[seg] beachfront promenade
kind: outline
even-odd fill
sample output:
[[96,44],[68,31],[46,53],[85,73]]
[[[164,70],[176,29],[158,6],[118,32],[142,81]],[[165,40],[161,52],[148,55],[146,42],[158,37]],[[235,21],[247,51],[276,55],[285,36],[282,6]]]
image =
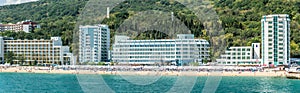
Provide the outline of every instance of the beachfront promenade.
[[0,72],[5,73],[9,72],[10,73],[39,73],[60,74],[101,74],[106,75],[104,74],[111,75],[160,75],[165,76],[163,75],[180,76],[262,76],[281,77],[285,77],[287,73],[286,71],[279,71],[257,67],[237,67],[233,66],[231,67],[225,66],[227,67],[219,66],[182,66],[184,67],[178,66],[180,67],[174,66],[160,66],[162,67],[154,66],[67,66],[45,67],[38,67],[30,66],[32,67],[24,66],[13,67],[9,66],[3,66],[1,67],[0,68]]

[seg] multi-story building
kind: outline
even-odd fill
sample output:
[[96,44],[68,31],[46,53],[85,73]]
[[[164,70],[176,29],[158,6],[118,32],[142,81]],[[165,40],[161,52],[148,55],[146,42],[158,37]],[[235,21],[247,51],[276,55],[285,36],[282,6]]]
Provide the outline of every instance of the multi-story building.
[[225,65],[261,65],[260,50],[260,43],[252,43],[252,46],[236,47],[232,47],[228,48],[225,52],[225,54],[221,55],[221,58],[219,59],[217,59],[218,64]]
[[79,29],[79,62],[107,62],[108,60],[110,44],[110,31],[108,26],[106,25],[96,25],[92,26],[80,26]]
[[275,65],[273,66],[282,65],[287,65],[290,61],[290,19],[289,15],[285,14],[276,14],[272,15],[267,15],[263,16],[261,21],[262,29],[262,34],[261,32],[262,38],[262,61],[264,65]]
[[190,62],[199,62],[203,60],[210,60],[209,49],[210,47],[208,41],[201,39],[194,39],[194,35],[190,34],[179,34],[178,36],[177,34],[177,39],[167,39],[145,40],[131,40],[129,37],[125,36],[115,36],[115,41],[113,45],[112,56],[112,58],[113,62],[117,62],[121,64],[123,63],[128,64],[153,64],[163,62],[174,62],[178,61],[182,64]]
[[8,24],[0,24],[0,29],[1,33],[3,31],[14,31],[14,28],[15,24],[10,24],[12,23]]
[[19,22],[16,24],[10,24],[12,23],[8,24],[0,24],[0,29],[1,33],[3,31],[14,31],[16,32],[23,31],[27,33],[29,33],[33,31],[35,30],[33,29],[40,28],[40,25],[38,23],[34,22],[30,21],[32,20],[27,20],[25,21]]
[[72,53],[69,52],[69,47],[67,46],[62,46],[62,42],[60,37],[51,37],[51,39],[49,40],[42,40],[44,39],[39,40],[35,39],[36,40],[13,40],[13,38],[1,37],[0,38],[0,59],[3,64],[6,58],[5,57],[6,53],[10,52],[14,54],[14,62],[20,61],[19,58],[24,58],[25,64],[31,64],[36,62],[39,63],[58,64],[62,65],[71,63],[72,59]]

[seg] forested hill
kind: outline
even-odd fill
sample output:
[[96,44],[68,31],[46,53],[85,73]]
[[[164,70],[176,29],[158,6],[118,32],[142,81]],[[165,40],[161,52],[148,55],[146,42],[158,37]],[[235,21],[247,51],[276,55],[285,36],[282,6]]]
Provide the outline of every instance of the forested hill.
[[42,29],[36,29],[33,33],[27,34],[22,32],[18,33],[13,33],[9,32],[1,33],[1,35],[14,37],[16,39],[25,39],[23,38],[31,39],[36,38],[38,39],[45,38],[49,39],[52,36],[62,36],[64,45],[68,45],[72,43],[72,32],[76,23],[77,16],[81,13],[78,12],[83,9],[88,0],[40,0],[36,2],[25,3],[16,5],[0,6],[0,23],[15,23],[21,21],[27,20],[31,20],[37,22],[41,24]]
[[[299,57],[300,53],[299,47],[300,45],[300,31],[299,33],[300,25],[300,0],[211,0],[214,7],[222,22],[222,25],[226,34],[226,38],[228,46],[242,46],[249,45],[253,42],[260,42],[261,40],[260,33],[261,35],[261,27],[260,20],[263,15],[274,14],[288,14],[292,17],[291,26],[291,50],[292,56]],[[19,21],[28,20],[32,20],[37,22],[41,24],[42,29],[38,29],[33,32],[34,33],[26,34],[22,32],[17,33],[11,32],[5,32],[0,35],[11,36],[17,39],[22,39],[26,38],[30,39],[35,38],[49,38],[52,36],[62,36],[64,45],[70,45],[72,42],[72,32],[75,27],[76,21],[78,16],[83,9],[88,0],[41,0],[37,2],[26,3],[17,5],[3,6],[0,7],[0,23],[14,23]],[[199,37],[203,36],[201,31],[204,31],[202,24],[200,21],[193,19],[189,19],[189,15],[193,17],[189,12],[181,12],[180,9],[185,9],[180,5],[177,7],[173,7],[170,9],[175,11],[175,16],[181,13],[178,17],[182,17],[181,21],[183,21],[190,29],[195,34]],[[114,12],[112,11],[111,15],[116,15],[117,18],[109,20],[109,25],[112,29],[113,32],[116,29],[115,26],[121,23],[125,19],[131,16],[131,11],[126,10],[142,10],[134,8],[141,8],[139,7],[130,7],[121,12]],[[169,1],[173,2],[175,0],[145,0],[143,4],[146,7],[151,6],[155,2]],[[161,6],[166,6],[171,3],[163,2]],[[131,3],[131,6],[139,6],[139,3]],[[116,8],[114,11],[121,11]]]

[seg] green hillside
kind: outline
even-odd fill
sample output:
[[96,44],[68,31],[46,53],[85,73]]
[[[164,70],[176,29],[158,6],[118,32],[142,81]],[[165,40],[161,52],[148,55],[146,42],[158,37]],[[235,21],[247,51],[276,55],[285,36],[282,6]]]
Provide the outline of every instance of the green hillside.
[[64,45],[68,45],[72,43],[72,32],[75,27],[77,16],[79,15],[79,11],[83,8],[88,0],[40,0],[37,2],[33,2],[16,5],[2,6],[0,8],[0,23],[15,23],[20,21],[29,20],[35,21],[41,24],[42,29],[38,29],[33,32],[34,33],[27,34],[22,32],[18,33],[14,33],[10,32],[1,33],[1,35],[14,37],[16,39],[25,39],[23,38],[31,39],[35,38],[39,39],[44,38],[48,39],[52,36],[62,36]]
[[[263,15],[272,14],[288,14],[292,17],[291,28],[291,52],[293,57],[300,57],[300,52],[299,48],[300,44],[300,32],[298,31],[300,28],[300,7],[300,0],[210,0],[214,3],[211,3],[219,16],[226,35],[227,46],[242,46],[249,45],[253,42],[260,42],[261,38],[260,36],[261,32],[260,31],[261,27],[260,20]],[[49,38],[52,36],[62,36],[64,45],[72,45],[72,31],[74,30],[78,16],[82,11],[88,0],[41,0],[38,2],[34,2],[17,5],[3,6],[0,7],[0,23],[13,23],[24,20],[31,20],[39,22],[43,29],[37,29],[32,33],[28,34],[21,32],[17,33],[11,32],[6,32],[0,34],[2,35],[11,36],[17,39],[22,39],[26,38],[30,39],[35,38]],[[113,36],[116,30],[124,20],[128,18],[138,11],[151,10],[158,10],[168,12],[173,11],[175,16],[181,20],[197,37],[202,38],[209,39],[205,32],[204,28],[205,23],[195,18],[195,14],[194,14],[182,5],[171,0],[141,0],[145,2],[133,0],[129,0],[126,2],[122,2],[119,6],[112,9],[110,18],[101,22],[110,26]],[[147,32],[142,35],[139,35],[138,39],[146,37],[143,36],[151,36],[154,38],[162,38],[166,35],[156,33],[158,32],[153,33],[159,35],[146,35],[152,33]],[[98,23],[94,20],[91,22],[85,22],[84,24]],[[158,7],[151,7],[156,4]]]

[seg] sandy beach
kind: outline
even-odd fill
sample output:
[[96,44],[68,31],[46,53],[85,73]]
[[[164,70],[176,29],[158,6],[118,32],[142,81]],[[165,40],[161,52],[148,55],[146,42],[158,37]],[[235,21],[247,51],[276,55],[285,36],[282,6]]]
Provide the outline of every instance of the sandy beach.
[[249,71],[209,71],[211,72],[203,71],[112,71],[92,70],[72,70],[54,69],[52,70],[47,68],[27,67],[10,67],[8,68],[0,68],[0,73],[39,73],[58,74],[99,74],[106,75],[104,74],[111,75],[155,75],[155,76],[159,75],[166,76],[164,75],[177,76],[252,76],[271,77],[285,77],[287,73],[285,72],[287,71],[276,71],[278,72],[270,71],[263,71],[265,72],[257,71],[253,72]]

